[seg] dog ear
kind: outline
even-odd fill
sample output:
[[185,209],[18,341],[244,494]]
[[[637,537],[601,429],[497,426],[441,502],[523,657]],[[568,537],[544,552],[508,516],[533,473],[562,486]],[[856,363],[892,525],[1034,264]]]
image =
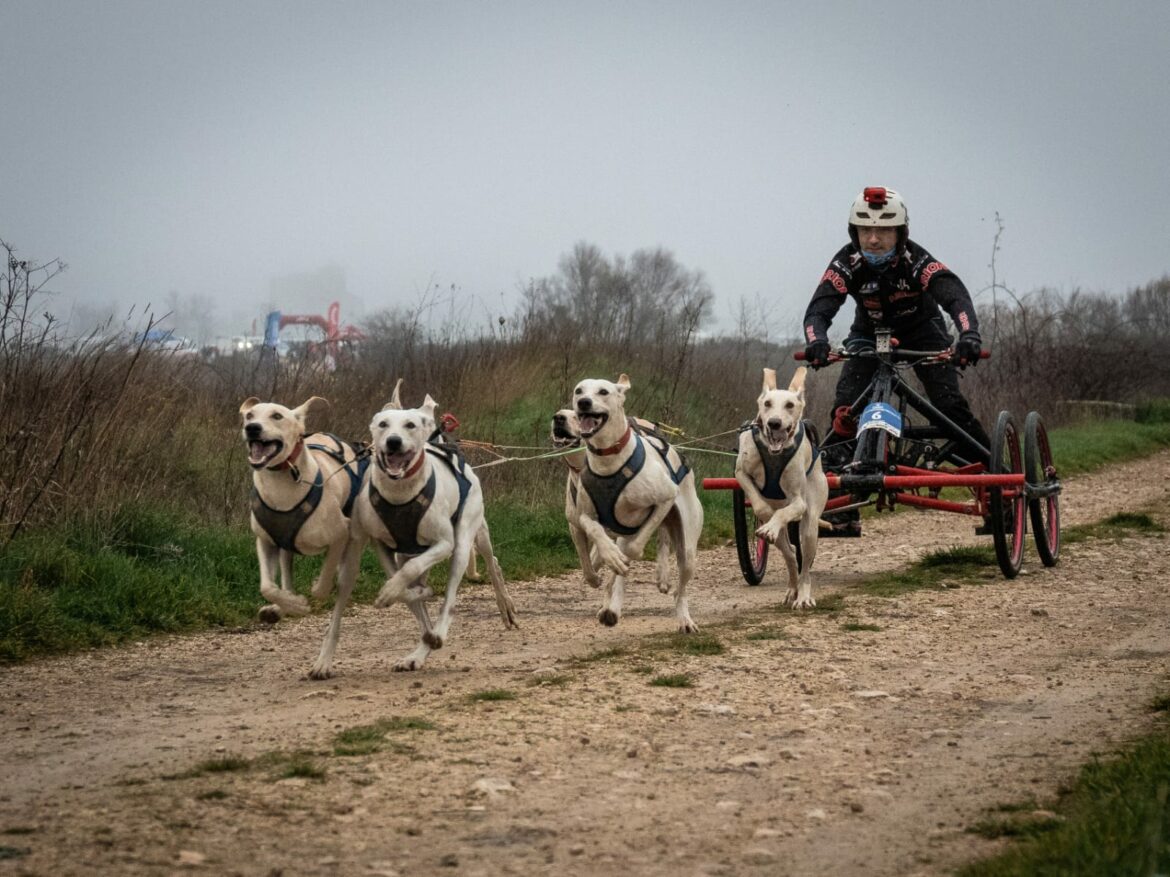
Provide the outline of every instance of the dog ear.
[[768,368],[763,368],[763,377],[762,392],[766,393],[766,392],[776,389],[776,373],[774,369]]
[[798,393],[802,392],[804,387],[807,374],[807,367],[801,366],[796,369],[789,385],[789,390]]
[[436,424],[435,415],[435,411],[438,403],[428,393],[419,409],[424,415],[430,419],[432,426]]
[[329,409],[329,403],[325,398],[317,396],[312,396],[301,405],[291,411],[302,424],[303,424],[307,415],[316,411],[323,411]]
[[387,404],[383,406],[382,410],[398,410],[402,409],[400,394],[400,390],[404,380],[403,378],[399,378],[395,384],[391,399]]
[[617,380],[616,385],[623,394],[630,388],[631,384],[630,379],[626,373],[622,373]]
[[248,398],[240,405],[239,412],[241,415],[245,414],[260,402],[259,398],[253,396]]

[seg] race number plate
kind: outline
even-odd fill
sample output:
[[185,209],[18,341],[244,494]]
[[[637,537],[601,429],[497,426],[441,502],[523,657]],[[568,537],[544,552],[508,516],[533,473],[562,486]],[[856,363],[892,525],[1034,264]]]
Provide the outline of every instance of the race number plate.
[[896,437],[900,437],[902,430],[902,416],[895,408],[885,403],[871,403],[864,410],[860,419],[859,429],[883,429]]

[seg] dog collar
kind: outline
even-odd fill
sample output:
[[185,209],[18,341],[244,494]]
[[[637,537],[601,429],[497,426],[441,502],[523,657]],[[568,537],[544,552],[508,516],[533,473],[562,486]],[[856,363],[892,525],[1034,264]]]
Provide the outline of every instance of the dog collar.
[[268,468],[273,471],[280,471],[295,468],[295,463],[303,448],[304,443],[302,438],[300,438],[289,455],[282,463]]
[[605,456],[616,454],[623,450],[625,446],[629,443],[633,433],[632,426],[628,424],[625,432],[621,439],[615,444],[607,448],[601,449],[592,449],[596,455]]

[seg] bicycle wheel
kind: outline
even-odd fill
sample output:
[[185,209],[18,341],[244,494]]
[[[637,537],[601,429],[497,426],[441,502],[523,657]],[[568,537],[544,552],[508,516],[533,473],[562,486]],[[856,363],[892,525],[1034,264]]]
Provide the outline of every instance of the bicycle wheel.
[[[989,492],[989,510],[997,560],[1004,576],[1010,579],[1015,577],[1021,568],[1025,536],[1025,521],[1026,499],[1023,487],[990,487]],[[1018,431],[1009,411],[1000,411],[993,434],[989,474],[1009,474],[1024,473]]]
[[[734,528],[738,559],[743,576],[750,586],[759,585],[763,579],[767,563],[768,545],[767,541],[757,536],[755,531],[759,523],[741,488],[734,488],[732,495]],[[749,527],[749,514],[751,523]]]
[[1060,523],[1059,500],[1060,484],[1053,461],[1046,430],[1039,412],[1031,410],[1026,417],[1024,428],[1024,462],[1026,482],[1033,487],[1042,487],[1052,491],[1046,495],[1029,499],[1028,503],[1034,539],[1038,553],[1043,564],[1050,567],[1058,562],[1060,550]]

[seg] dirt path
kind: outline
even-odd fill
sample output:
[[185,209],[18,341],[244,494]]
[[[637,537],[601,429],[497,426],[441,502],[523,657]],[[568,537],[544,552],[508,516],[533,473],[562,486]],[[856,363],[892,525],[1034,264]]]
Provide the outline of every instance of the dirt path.
[[[1030,545],[1024,573],[1016,580],[881,599],[850,592],[849,581],[949,544],[984,543],[965,518],[905,510],[869,523],[864,539],[823,541],[817,564],[818,596],[845,594],[842,611],[797,614],[778,607],[783,591],[774,570],[759,589],[744,586],[731,547],[703,553],[691,614],[725,645],[722,655],[687,656],[646,635],[671,630],[670,600],[655,591],[650,564],[638,565],[622,623],[611,631],[594,621],[599,596],[573,576],[512,585],[523,629],[503,632],[488,587],[465,587],[452,643],[417,674],[394,674],[390,665],[415,644],[415,624],[404,609],[356,608],[347,617],[332,681],[305,680],[326,623],[323,616],[248,631],[177,638],[6,668],[0,718],[0,875],[5,874],[618,874],[940,874],[996,845],[964,831],[996,804],[1049,796],[1088,757],[1148,728],[1147,700],[1164,689],[1170,664],[1170,566],[1163,537],[1068,545],[1060,567],[1044,570]],[[1170,452],[1066,485],[1065,524],[1096,520],[1116,511],[1153,506],[1170,519]],[[226,754],[250,757],[309,750],[325,776],[281,778],[279,764],[169,779]],[[386,748],[364,756],[332,756],[334,735],[378,719],[428,719],[435,728],[390,731]],[[695,680],[692,688],[651,687],[653,675],[686,672]],[[469,695],[503,688],[515,699],[474,702]],[[574,660],[623,645],[628,654],[607,660]]]

